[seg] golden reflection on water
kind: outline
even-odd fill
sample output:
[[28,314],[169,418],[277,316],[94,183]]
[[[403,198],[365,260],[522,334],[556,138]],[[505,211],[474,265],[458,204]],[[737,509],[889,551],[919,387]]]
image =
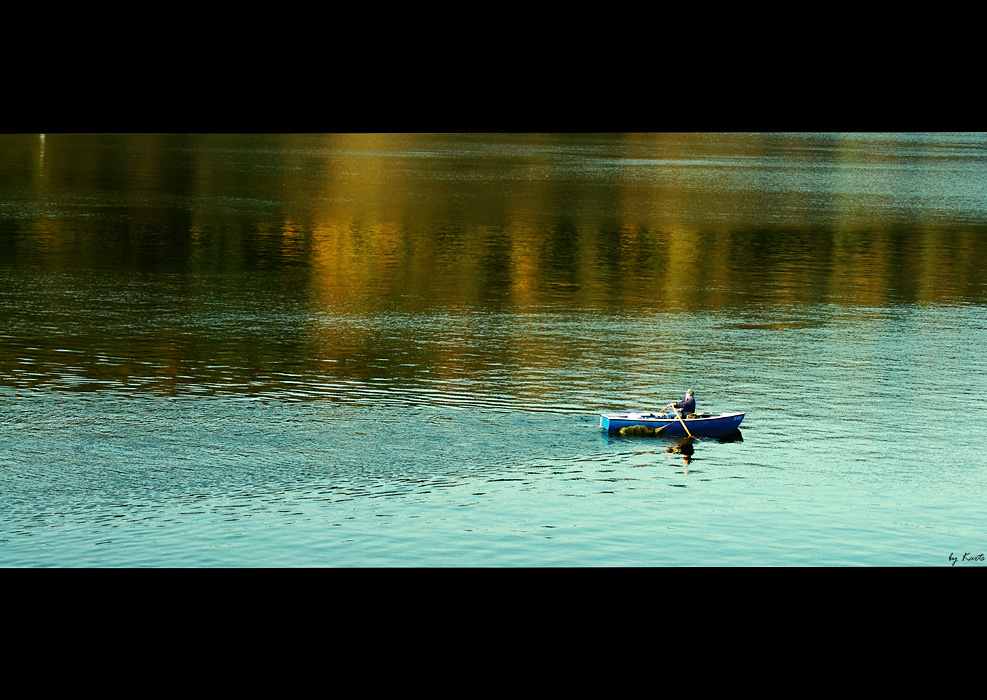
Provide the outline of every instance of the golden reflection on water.
[[962,274],[955,287],[977,287],[983,279],[964,280],[966,273],[977,274],[982,220],[971,226],[967,210],[950,219],[932,206],[951,196],[958,202],[973,195],[956,189],[980,185],[952,172],[983,152],[983,144],[961,142],[950,150],[916,137],[904,143],[852,135],[759,134],[449,135],[400,134],[55,136],[42,139],[9,135],[0,139],[1,168],[17,240],[4,251],[21,255],[28,250],[43,264],[99,262],[104,255],[160,247],[204,265],[310,264],[318,291],[342,279],[365,289],[383,282],[403,294],[427,293],[450,276],[464,298],[489,293],[479,282],[495,268],[499,285],[518,304],[537,303],[540,291],[564,285],[589,290],[612,278],[644,283],[648,291],[739,286],[749,274],[784,288],[809,273],[831,289],[879,289],[894,288],[903,274],[922,298],[936,298],[941,269]]
[[[23,328],[42,318],[48,331],[22,331],[40,347],[53,335],[116,358],[103,374],[141,373],[123,369],[147,357],[161,360],[155,370],[172,377],[202,371],[211,357],[273,354],[292,343],[331,361],[387,343],[379,326],[331,322],[391,313],[556,310],[642,313],[767,308],[795,311],[825,304],[872,308],[899,304],[984,303],[987,282],[984,260],[987,211],[983,198],[984,141],[979,137],[771,134],[513,134],[63,135],[0,137],[0,270],[35,277],[48,292],[40,309],[21,299],[0,311]],[[185,274],[188,283],[167,288],[175,311],[163,327],[134,336],[119,332],[126,299],[109,319],[99,313],[98,290],[58,289],[59,280],[86,270],[127,275]],[[236,315],[241,304],[299,302],[309,318],[303,327],[268,335],[202,327],[182,318],[208,306],[218,284],[228,313]],[[442,363],[405,343],[390,348],[413,364],[474,369],[475,349],[463,344],[465,327],[454,325],[443,331]],[[20,337],[0,347],[8,376],[22,351]],[[538,338],[513,338],[512,357],[538,352]],[[46,354],[44,362],[65,363],[64,356]]]

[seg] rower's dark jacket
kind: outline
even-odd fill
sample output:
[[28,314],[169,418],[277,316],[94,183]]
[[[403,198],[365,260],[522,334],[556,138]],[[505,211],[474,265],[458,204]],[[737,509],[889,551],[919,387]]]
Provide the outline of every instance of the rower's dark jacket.
[[674,404],[675,408],[679,409],[682,414],[686,415],[690,413],[695,413],[696,404],[695,397],[689,396],[682,401]]

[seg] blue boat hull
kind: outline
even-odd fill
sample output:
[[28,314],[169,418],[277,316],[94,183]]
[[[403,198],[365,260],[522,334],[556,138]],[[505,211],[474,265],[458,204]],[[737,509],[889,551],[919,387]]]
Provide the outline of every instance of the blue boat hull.
[[[661,431],[656,435],[671,437],[688,435],[678,418],[657,417],[649,413],[625,412],[627,413],[601,414],[601,428],[611,433],[618,432],[624,427],[641,426]],[[687,419],[683,419],[689,433],[697,437],[717,437],[730,435],[738,430],[746,414],[742,412],[728,412],[715,416]]]

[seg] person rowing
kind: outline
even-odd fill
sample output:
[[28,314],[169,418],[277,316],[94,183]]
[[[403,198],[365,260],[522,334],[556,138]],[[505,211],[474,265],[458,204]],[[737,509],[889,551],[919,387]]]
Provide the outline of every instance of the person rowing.
[[694,396],[694,392],[692,389],[688,389],[685,393],[684,398],[681,402],[673,402],[666,405],[662,410],[663,411],[673,407],[679,410],[681,416],[684,417],[696,412],[696,402]]

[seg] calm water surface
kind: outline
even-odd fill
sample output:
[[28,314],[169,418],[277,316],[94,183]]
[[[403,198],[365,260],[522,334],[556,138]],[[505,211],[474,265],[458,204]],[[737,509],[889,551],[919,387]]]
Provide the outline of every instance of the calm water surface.
[[[0,565],[11,567],[869,566],[949,566],[954,557],[987,553],[983,508],[987,479],[982,418],[987,408],[987,136],[976,134],[798,134],[388,135],[3,135],[0,145]],[[741,435],[723,442],[611,437],[599,431],[600,412],[661,406],[695,388],[700,410],[747,410]]]

